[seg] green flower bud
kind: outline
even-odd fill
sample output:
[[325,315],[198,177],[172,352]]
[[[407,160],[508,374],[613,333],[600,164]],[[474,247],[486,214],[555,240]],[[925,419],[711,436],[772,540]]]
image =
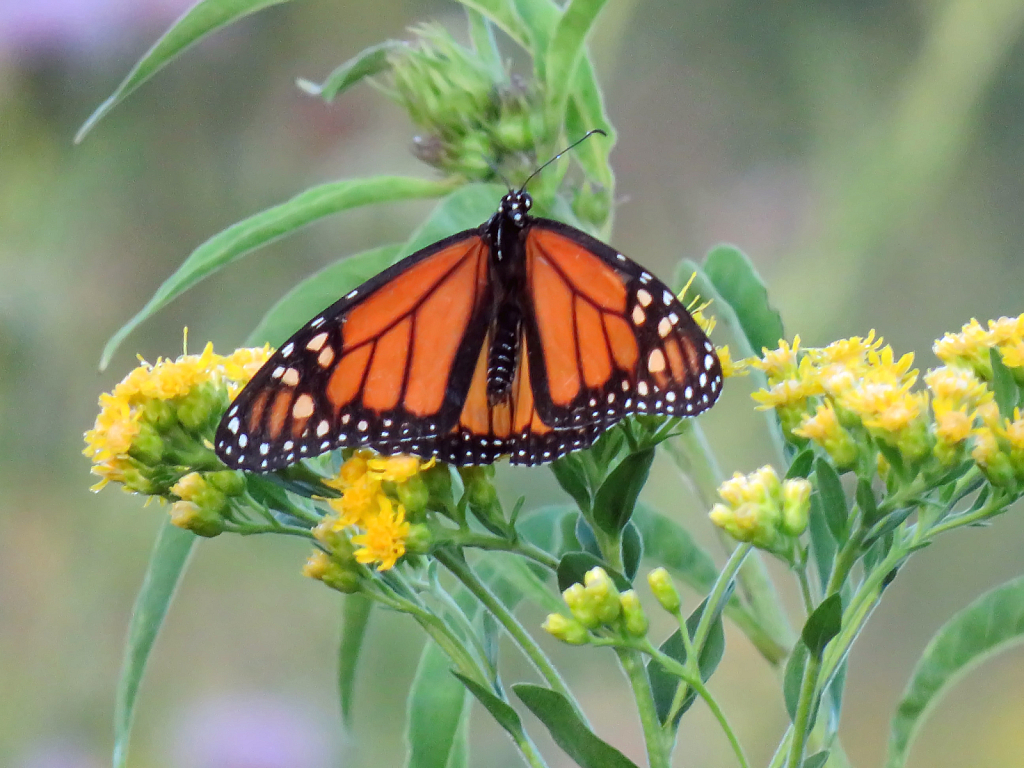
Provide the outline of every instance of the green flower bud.
[[426,482],[420,473],[410,477],[404,482],[395,484],[395,491],[399,501],[405,508],[407,519],[411,521],[422,519],[430,497],[430,492]]
[[170,518],[173,525],[191,531],[197,535],[210,538],[218,535],[224,531],[223,520],[218,513],[190,501],[179,501],[171,504]]
[[211,485],[228,496],[239,496],[244,493],[246,486],[245,476],[241,471],[233,470],[226,470],[205,473],[205,479]]
[[595,567],[586,573],[584,577],[585,593],[594,606],[595,615],[603,624],[611,624],[619,617],[621,610],[618,591],[605,570],[600,567]]
[[670,576],[665,568],[660,567],[651,571],[648,575],[648,583],[655,597],[664,609],[674,615],[678,615],[681,605],[681,598]]
[[151,425],[159,431],[165,431],[172,427],[176,421],[175,409],[166,400],[156,399],[150,399],[145,402],[142,408],[142,421]]
[[624,626],[626,633],[635,637],[642,637],[646,635],[649,625],[648,620],[643,610],[635,590],[629,590],[621,594],[620,601]]
[[303,574],[307,576],[321,581],[330,587],[340,592],[348,594],[358,592],[360,588],[361,576],[357,568],[343,565],[318,549],[308,559],[303,569]]
[[810,482],[802,478],[796,478],[784,481],[782,490],[783,496],[782,523],[781,527],[784,533],[790,536],[799,536],[807,527],[810,504],[810,496],[812,488]]
[[412,524],[405,539],[406,554],[425,554],[429,552],[433,544],[433,537],[428,527],[423,524]]
[[227,507],[227,498],[224,493],[210,485],[208,485],[193,496],[192,500],[195,504],[204,509],[214,513],[219,517],[224,513]]
[[149,495],[154,495],[158,490],[158,486],[142,473],[139,468],[133,466],[124,468],[122,482],[125,488],[131,492]]
[[179,422],[185,427],[193,432],[200,431],[212,421],[214,416],[219,416],[223,409],[220,394],[212,384],[204,383],[194,388],[186,395],[179,400],[176,409],[176,414]]
[[595,611],[595,605],[582,584],[576,583],[563,591],[562,596],[573,615],[581,624],[589,629],[595,629],[601,625],[601,621],[597,617]]
[[574,645],[582,645],[589,643],[589,635],[586,628],[577,621],[568,618],[560,614],[550,614],[542,626],[542,628],[556,638],[566,643]]
[[153,466],[159,464],[164,452],[165,445],[163,439],[154,427],[144,422],[139,424],[139,431],[132,441],[129,451],[129,455],[146,465]]

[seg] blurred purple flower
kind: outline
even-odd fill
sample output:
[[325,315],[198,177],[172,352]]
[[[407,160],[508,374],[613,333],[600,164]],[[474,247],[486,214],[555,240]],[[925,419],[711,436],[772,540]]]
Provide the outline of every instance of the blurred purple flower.
[[93,54],[124,38],[126,32],[134,30],[151,33],[154,27],[164,27],[184,12],[195,0],[0,0],[0,58],[69,53],[74,54]]
[[299,701],[257,694],[247,695],[238,694],[213,699],[193,705],[174,729],[171,764],[177,768],[335,768],[346,765],[336,746],[340,723],[331,721],[330,717]]

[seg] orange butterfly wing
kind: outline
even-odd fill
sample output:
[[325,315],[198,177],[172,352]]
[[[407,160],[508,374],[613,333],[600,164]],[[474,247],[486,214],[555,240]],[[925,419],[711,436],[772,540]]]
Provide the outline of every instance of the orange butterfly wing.
[[694,416],[712,406],[721,392],[722,369],[712,344],[669,288],[643,268],[603,243],[574,228],[547,219],[534,219],[526,232],[525,251],[529,304],[525,333],[529,348],[533,395],[538,416],[555,430],[576,429],[592,425],[603,428],[630,414],[656,414],[672,416]]
[[489,246],[475,229],[449,237],[403,260],[353,291],[305,325],[275,353],[237,397],[222,420],[214,440],[216,452],[230,466],[267,472],[344,445],[369,445],[384,453],[430,454],[438,437],[447,436],[459,419],[486,333],[491,291],[488,269]]

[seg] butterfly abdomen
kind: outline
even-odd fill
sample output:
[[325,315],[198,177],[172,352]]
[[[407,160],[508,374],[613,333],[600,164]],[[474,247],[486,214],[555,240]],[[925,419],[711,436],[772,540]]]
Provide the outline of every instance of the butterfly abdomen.
[[495,403],[507,396],[511,389],[518,360],[522,318],[520,308],[513,302],[505,301],[497,308],[488,356],[487,381],[487,394],[490,402]]

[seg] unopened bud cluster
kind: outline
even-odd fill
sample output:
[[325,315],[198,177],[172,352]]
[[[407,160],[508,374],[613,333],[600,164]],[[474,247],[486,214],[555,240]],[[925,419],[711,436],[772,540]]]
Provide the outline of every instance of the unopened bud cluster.
[[792,552],[794,540],[806,529],[810,505],[811,483],[805,479],[797,478],[781,481],[772,466],[765,466],[748,475],[737,473],[719,487],[719,494],[725,503],[715,504],[710,513],[711,521],[738,541],[749,542],[758,547],[786,557]]

